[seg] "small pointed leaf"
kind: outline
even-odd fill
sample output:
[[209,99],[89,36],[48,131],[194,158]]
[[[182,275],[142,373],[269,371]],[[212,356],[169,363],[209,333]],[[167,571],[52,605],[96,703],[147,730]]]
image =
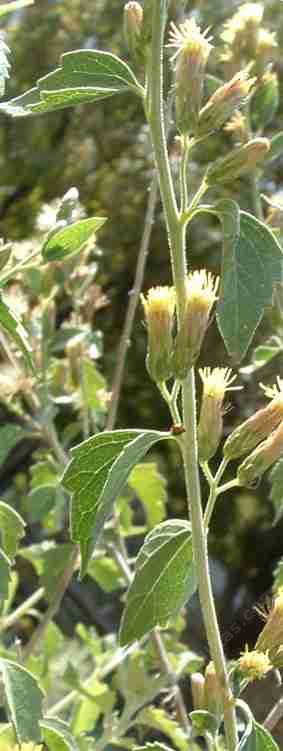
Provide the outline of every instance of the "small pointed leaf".
[[24,355],[26,362],[30,369],[34,372],[34,366],[31,354],[31,348],[28,342],[28,335],[23,325],[13,312],[0,297],[0,328],[4,329],[17,345]]
[[219,328],[229,354],[238,362],[242,359],[261,320],[266,306],[271,304],[274,284],[282,281],[283,259],[282,249],[270,229],[253,216],[240,210],[237,204],[233,201],[224,199],[217,204],[216,208],[223,224],[223,256],[220,299],[217,308],[217,320]]
[[45,242],[42,249],[42,253],[44,261],[61,261],[67,259],[80,251],[86,243],[106,221],[105,217],[94,217],[76,222],[61,229],[56,232],[49,238]]
[[41,739],[40,720],[42,717],[42,702],[43,694],[36,679],[31,673],[21,666],[14,662],[0,658],[0,671],[2,678],[11,721],[15,730],[16,735],[19,745],[26,741],[32,741],[37,744]]
[[177,614],[181,607],[189,600],[196,588],[195,571],[194,567],[190,524],[186,521],[175,519],[163,523],[154,528],[146,538],[137,558],[135,575],[127,596],[126,605],[123,615],[120,636],[120,644],[124,646],[142,637],[157,626],[163,626],[167,624],[169,618]]
[[111,513],[114,501],[120,494],[128,479],[130,473],[133,468],[156,442],[173,437],[168,433],[163,433],[156,431],[121,430],[110,432],[104,432],[94,436],[80,444],[71,451],[72,459],[65,472],[62,481],[63,486],[72,493],[71,520],[72,539],[80,544],[82,559],[81,576],[85,573],[96,543],[107,519]]
[[40,724],[42,731],[43,739],[47,747],[51,751],[79,751],[79,747],[68,726],[66,723],[56,718],[45,718]]
[[25,523],[21,516],[10,506],[4,502],[0,502],[0,536],[2,547],[8,557],[13,560],[17,551],[19,540],[25,535]]

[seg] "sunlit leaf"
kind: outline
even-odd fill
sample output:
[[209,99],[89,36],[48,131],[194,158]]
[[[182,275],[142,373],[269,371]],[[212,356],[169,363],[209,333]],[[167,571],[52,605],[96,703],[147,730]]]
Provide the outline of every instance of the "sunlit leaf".
[[46,240],[42,248],[43,261],[62,261],[71,257],[80,251],[86,243],[106,221],[106,217],[92,217],[94,218],[84,219],[69,225],[59,230]]
[[40,721],[42,717],[42,702],[43,694],[39,686],[37,681],[31,673],[17,663],[0,658],[0,672],[2,676],[4,691],[9,711],[11,721],[16,733],[17,739],[20,744],[26,741],[32,741],[37,744],[41,739]]

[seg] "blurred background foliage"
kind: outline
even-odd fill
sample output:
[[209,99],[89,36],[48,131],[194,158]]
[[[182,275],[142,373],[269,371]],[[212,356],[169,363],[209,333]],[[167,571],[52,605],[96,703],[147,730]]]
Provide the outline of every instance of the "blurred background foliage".
[[[6,240],[13,241],[20,257],[26,247],[38,241],[38,215],[43,223],[53,205],[72,185],[76,185],[87,214],[110,217],[100,233],[95,255],[96,270],[95,281],[103,296],[103,303],[97,305],[92,325],[103,334],[103,355],[97,361],[110,389],[117,348],[133,281],[153,164],[148,134],[139,100],[128,96],[104,100],[96,106],[80,107],[40,117],[12,120],[1,114],[0,129],[0,203],[1,233]],[[122,30],[122,3],[118,0],[37,0],[34,5],[6,20],[7,39],[11,50],[11,76],[6,90],[9,98],[20,94],[33,85],[35,79],[57,67],[62,52],[83,47],[97,47],[127,57]],[[283,522],[273,526],[274,511],[270,496],[270,485],[266,477],[258,488],[230,493],[221,500],[214,520],[211,538],[211,554],[222,563],[225,583],[219,591],[224,628],[234,616],[227,605],[234,597],[233,614],[255,601],[272,586],[272,572],[283,551],[282,538]],[[132,334],[118,418],[118,426],[168,428],[168,413],[145,370],[146,335],[140,309]],[[259,369],[252,366],[252,350],[248,354],[238,380],[246,388],[233,394],[225,422],[226,432],[253,412],[265,401],[258,382],[273,383],[283,364],[281,349],[282,321],[281,299],[278,293],[276,304],[268,311],[257,333],[253,347],[264,343],[271,337],[277,336],[278,350],[276,357]],[[219,270],[221,254],[221,234],[219,226],[213,218],[203,218],[193,221],[189,239],[189,261],[193,268],[205,266],[215,271]],[[11,451],[2,464],[2,486],[19,510],[26,493],[28,469],[34,445],[24,442],[22,451]],[[144,287],[170,282],[167,241],[161,207],[158,203]],[[159,456],[159,466],[168,478],[168,513],[172,516],[186,515],[184,492],[178,456],[174,452]],[[241,2],[198,0],[190,3],[204,27],[210,27],[214,39],[219,41],[223,24]],[[192,190],[197,183],[204,164],[232,149],[235,134],[226,130],[211,137],[205,145],[195,149],[191,166]],[[200,365],[231,365],[214,322],[212,322],[205,341]],[[273,70],[278,78],[280,102],[272,111],[263,130],[264,135],[271,136],[281,128],[283,109],[283,67],[279,52],[273,62]],[[279,194],[283,177],[283,156],[270,163],[260,182],[260,190],[271,199]],[[255,617],[243,624],[237,633],[228,632],[227,648],[232,654],[255,640],[258,623]],[[283,48],[283,6],[276,0],[266,0],[265,5],[265,22],[271,32],[276,32],[279,50]],[[243,178],[225,189],[225,195],[237,199],[243,209],[254,211],[253,197],[249,178]],[[62,282],[62,294],[58,293],[57,329],[70,313],[65,281],[57,269],[57,287]],[[29,300],[25,315],[27,319],[39,303],[41,288],[37,291],[31,278],[26,278]],[[10,421],[14,402],[1,398],[2,425]],[[225,67],[214,53],[209,72],[221,78],[225,77]],[[177,158],[175,140],[171,137],[172,167]],[[66,427],[67,417],[63,415],[58,426],[62,433]],[[29,535],[34,539],[33,524]]]

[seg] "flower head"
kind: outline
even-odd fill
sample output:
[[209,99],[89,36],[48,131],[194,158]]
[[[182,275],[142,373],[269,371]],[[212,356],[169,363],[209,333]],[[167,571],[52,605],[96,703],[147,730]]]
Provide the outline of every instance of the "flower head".
[[250,681],[259,680],[265,677],[266,675],[273,667],[267,651],[260,651],[257,649],[249,651],[247,646],[238,661],[238,666],[240,671],[243,676]]
[[219,182],[223,183],[228,182],[237,178],[248,171],[253,171],[264,158],[270,149],[270,143],[268,139],[264,138],[256,138],[234,149],[231,153],[229,153],[224,157],[217,160],[209,166],[206,175],[207,184],[210,185]]
[[223,402],[226,391],[240,388],[231,385],[236,380],[236,375],[232,375],[231,369],[218,367],[213,369],[209,368],[204,368],[199,371],[203,384],[203,390],[198,432],[199,458],[201,462],[209,461],[216,452],[222,435],[223,427]]
[[262,21],[264,10],[262,4],[256,3],[246,3],[241,6],[225,25],[221,37],[225,46],[222,59],[230,61],[232,58],[237,64],[256,58],[258,38]]
[[134,61],[139,62],[142,56],[142,46],[143,14],[143,9],[139,2],[135,0],[131,0],[124,6],[124,34],[129,51]]
[[249,77],[249,69],[247,68],[233,75],[231,80],[219,87],[210,98],[200,112],[199,121],[199,135],[205,135],[215,130],[220,129],[233,114],[235,110],[245,105],[247,101],[252,87],[256,79]]
[[194,18],[187,20],[178,27],[173,23],[171,24],[168,47],[176,48],[176,51],[171,58],[175,68],[175,95],[176,117],[177,125],[181,133],[187,134],[197,132],[199,113],[203,94],[203,90],[205,70],[209,55],[212,48],[209,37],[207,37],[208,29],[203,34],[197,25]]
[[278,426],[265,441],[259,444],[254,450],[242,463],[238,469],[237,475],[240,484],[246,486],[251,486],[259,480],[266,470],[270,468],[283,454],[283,422]]
[[188,275],[186,282],[186,306],[183,324],[180,329],[175,340],[174,361],[174,372],[177,378],[184,378],[189,370],[198,358],[204,337],[209,321],[210,314],[214,303],[217,298],[217,292],[219,284],[219,278],[204,270],[195,271]]
[[282,587],[278,589],[278,593],[269,612],[265,616],[266,622],[262,631],[258,638],[256,645],[256,649],[268,651],[268,655],[273,667],[278,668],[283,668],[283,589]]
[[142,303],[144,308],[148,331],[148,349],[146,362],[148,371],[153,380],[157,382],[163,381],[171,377],[172,373],[172,352],[173,348],[172,331],[174,320],[174,314],[176,301],[175,290],[166,286],[152,288],[147,292],[147,297],[141,296]]
[[283,380],[278,377],[276,384],[271,387],[263,387],[266,395],[272,400],[267,406],[259,410],[241,425],[233,431],[227,440],[224,446],[224,456],[230,459],[235,459],[251,451],[264,439],[278,427],[283,419]]

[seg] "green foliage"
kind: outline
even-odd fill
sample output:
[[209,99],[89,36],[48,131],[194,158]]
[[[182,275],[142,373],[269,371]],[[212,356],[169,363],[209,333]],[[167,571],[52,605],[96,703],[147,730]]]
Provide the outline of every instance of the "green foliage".
[[107,432],[94,436],[73,449],[71,453],[72,459],[64,474],[62,482],[65,488],[72,493],[72,508],[71,513],[72,539],[80,544],[82,560],[81,567],[81,576],[85,574],[96,543],[102,531],[105,522],[109,516],[116,498],[120,495],[132,469],[156,442],[170,438],[170,434],[163,433],[156,431],[122,431]]
[[242,359],[261,320],[265,309],[272,299],[274,283],[282,281],[282,250],[274,235],[264,224],[248,213],[240,211],[236,203],[226,200],[218,203],[217,208],[223,227],[223,249],[221,298],[218,304],[217,315],[217,321],[227,349],[232,358],[237,362]]
[[121,626],[120,641],[122,646],[142,637],[156,626],[166,626],[169,619],[177,614],[179,610],[189,599],[196,588],[195,573],[193,560],[192,545],[189,523],[178,520],[172,520],[156,526],[146,538],[137,558],[135,576],[128,593]]
[[138,93],[141,89],[133,73],[127,64],[114,55],[97,50],[79,50],[62,55],[60,68],[38,80],[37,87],[7,103],[1,104],[1,110],[16,116],[27,115],[33,113],[44,113],[84,103],[91,103],[128,90]]
[[12,560],[15,558],[19,543],[25,533],[25,523],[21,516],[10,506],[3,502],[0,502],[0,538],[3,549],[8,557]]
[[166,479],[159,473],[156,463],[142,463],[135,466],[131,473],[128,481],[130,486],[135,492],[145,508],[148,526],[151,528],[163,521],[166,516],[166,504],[167,500],[166,483]]
[[34,365],[31,354],[31,347],[29,343],[27,333],[23,325],[11,309],[6,304],[3,299],[0,299],[0,327],[6,331],[12,339],[17,345],[22,352],[28,366],[31,371],[35,372]]
[[19,441],[20,441],[24,438],[26,434],[24,430],[20,426],[15,423],[6,423],[4,426],[0,427],[0,466],[2,466],[8,457],[10,452],[15,448]]
[[0,96],[3,96],[5,91],[5,84],[6,80],[9,76],[10,62],[9,64],[8,56],[10,51],[6,44],[2,38],[0,38]]
[[1,658],[0,663],[0,667],[6,700],[8,705],[11,721],[15,730],[18,742],[22,743],[27,740],[37,743],[41,738],[40,721],[42,717],[42,692],[37,682],[32,674],[24,668],[14,662]]
[[85,244],[96,232],[104,223],[107,219],[95,217],[94,218],[82,220],[58,230],[53,233],[43,244],[42,251],[43,260],[47,262],[54,261],[61,261],[78,253],[82,249]]
[[279,751],[279,747],[270,734],[264,727],[253,721],[251,731],[247,736],[242,739],[239,745],[239,751]]

